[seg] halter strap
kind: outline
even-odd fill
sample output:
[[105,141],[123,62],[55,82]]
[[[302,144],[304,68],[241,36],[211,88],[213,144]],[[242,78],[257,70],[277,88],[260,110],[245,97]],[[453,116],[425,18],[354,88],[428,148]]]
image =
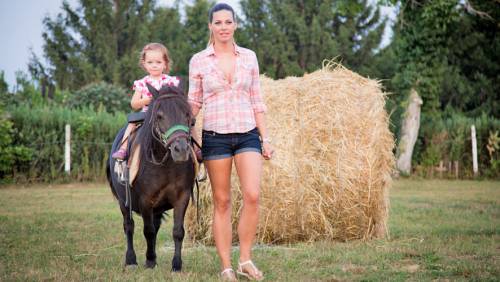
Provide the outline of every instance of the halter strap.
[[183,131],[187,133],[189,133],[189,129],[187,126],[178,124],[171,127],[161,136],[166,143],[169,138],[174,132],[179,130]]

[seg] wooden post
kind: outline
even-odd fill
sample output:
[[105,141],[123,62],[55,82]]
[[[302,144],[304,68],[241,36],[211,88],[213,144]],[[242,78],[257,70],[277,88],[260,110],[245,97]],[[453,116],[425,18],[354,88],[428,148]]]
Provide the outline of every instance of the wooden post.
[[452,169],[452,163],[450,160],[448,163],[448,170],[447,177],[451,177]]
[[406,110],[402,126],[402,132],[400,141],[397,148],[397,157],[396,166],[399,171],[405,174],[409,175],[411,172],[411,163],[414,146],[417,140],[420,123],[420,116],[421,106],[423,103],[423,101],[418,94],[413,88],[409,98],[408,108]]
[[474,125],[472,125],[471,128],[472,149],[473,159],[473,173],[475,178],[478,174],[478,169],[477,150],[477,145],[476,134],[476,130]]
[[65,156],[65,171],[68,175],[70,172],[70,167],[71,169],[70,160],[71,162],[70,154],[71,145],[70,147],[71,138],[71,129],[69,124],[66,124],[65,127],[65,152],[64,150]]
[[444,162],[441,160],[438,168],[435,169],[439,172],[439,177],[442,178],[443,174],[443,172],[447,170],[445,166],[444,167]]
[[459,163],[458,161],[454,161],[455,174],[455,178],[458,179],[459,177]]

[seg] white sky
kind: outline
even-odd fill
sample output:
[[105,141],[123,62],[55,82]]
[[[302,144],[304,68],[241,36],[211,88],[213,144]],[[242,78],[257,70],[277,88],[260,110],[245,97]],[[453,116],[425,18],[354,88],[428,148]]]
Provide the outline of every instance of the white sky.
[[[6,80],[12,90],[15,83],[15,72],[19,70],[23,71],[27,73],[27,65],[29,60],[31,48],[41,59],[43,54],[42,23],[43,18],[48,15],[53,19],[61,9],[63,0],[20,0],[16,1],[8,0],[0,0],[0,38],[3,38],[0,45],[0,71],[4,71]],[[237,0],[216,1],[227,3],[233,7],[237,14],[241,15],[240,8]],[[159,5],[172,5],[175,0],[159,0]],[[71,6],[75,7],[78,2],[77,0],[68,0]],[[390,10],[384,9],[383,14],[390,14]],[[389,35],[386,31],[386,37],[385,41],[388,41]],[[189,0],[183,2],[193,3]]]

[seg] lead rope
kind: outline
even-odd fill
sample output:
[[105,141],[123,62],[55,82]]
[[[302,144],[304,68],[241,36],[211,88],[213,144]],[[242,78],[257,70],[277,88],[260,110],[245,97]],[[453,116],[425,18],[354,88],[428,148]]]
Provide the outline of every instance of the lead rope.
[[[195,175],[196,193],[196,210],[197,224],[199,224],[199,192],[200,194],[199,185],[198,177],[199,176]],[[198,147],[200,150],[201,148],[201,147],[199,143],[193,138],[190,138],[191,143]],[[195,152],[194,162],[198,162],[197,157],[196,159],[196,154]],[[193,152],[195,151],[193,147]],[[194,165],[196,165],[195,163]]]
[[198,180],[196,177],[195,181],[197,192],[196,207],[197,207],[196,211],[197,221],[198,226],[199,224],[199,195],[200,191],[199,190],[199,185]]

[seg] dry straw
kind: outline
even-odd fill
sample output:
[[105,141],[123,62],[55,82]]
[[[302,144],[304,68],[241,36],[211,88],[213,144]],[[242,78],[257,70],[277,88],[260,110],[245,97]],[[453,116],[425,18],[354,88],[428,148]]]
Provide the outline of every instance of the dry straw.
[[[389,200],[388,195],[394,162],[393,150],[394,140],[389,128],[389,117],[384,107],[386,96],[381,90],[379,82],[365,78],[333,62],[326,62],[322,69],[300,78],[292,77],[276,81],[261,76],[261,86],[268,110],[267,124],[276,152],[273,160],[264,162],[260,207],[260,217],[257,241],[263,243],[287,243],[301,241],[328,240],[345,240],[380,238],[388,235],[387,224]],[[200,188],[200,221],[196,222],[196,210],[192,204],[189,209],[186,223],[189,236],[196,241],[206,244],[213,244],[212,225],[213,204],[210,184],[206,181]],[[232,183],[233,237],[237,241],[236,229],[242,201],[238,179],[233,169]]]

